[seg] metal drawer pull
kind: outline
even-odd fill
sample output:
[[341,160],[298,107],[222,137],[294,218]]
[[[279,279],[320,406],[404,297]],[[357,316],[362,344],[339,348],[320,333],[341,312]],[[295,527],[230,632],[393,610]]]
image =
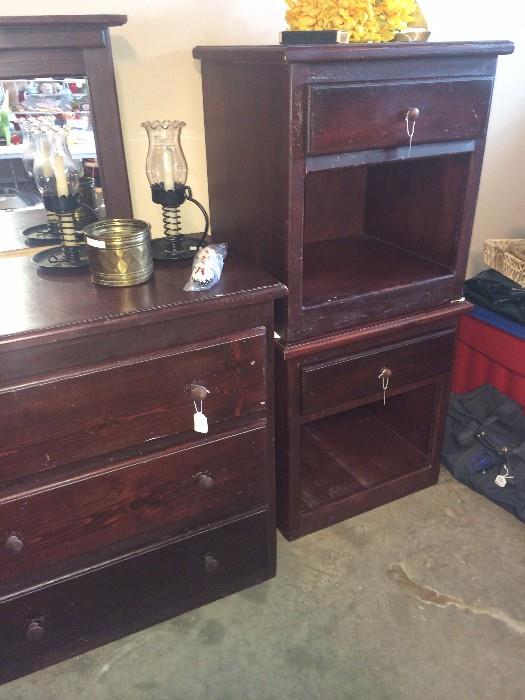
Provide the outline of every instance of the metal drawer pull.
[[386,405],[386,392],[388,388],[390,379],[392,375],[392,370],[386,367],[383,367],[378,377],[381,381],[383,393],[383,404]]
[[194,402],[200,401],[201,402],[205,400],[210,393],[210,392],[205,386],[193,384],[191,387],[191,397]]
[[37,621],[31,621],[27,627],[25,636],[27,640],[32,642],[37,641],[44,636],[45,630],[41,623]]
[[21,552],[24,546],[23,542],[16,534],[10,534],[6,539],[4,545],[5,550],[11,554],[15,555]]
[[420,110],[416,107],[412,107],[407,110],[405,117],[406,128],[407,134],[409,138],[409,147],[407,157],[408,159],[410,156],[412,145],[412,141],[415,129],[415,124],[416,120],[419,116]]
[[209,490],[214,484],[214,479],[206,473],[202,473],[197,476],[198,486],[203,490]]
[[419,117],[420,111],[418,107],[413,107],[408,109],[406,116],[407,119],[413,122]]
[[203,562],[206,573],[214,573],[218,569],[219,565],[219,561],[214,557],[212,553],[206,553],[203,558]]

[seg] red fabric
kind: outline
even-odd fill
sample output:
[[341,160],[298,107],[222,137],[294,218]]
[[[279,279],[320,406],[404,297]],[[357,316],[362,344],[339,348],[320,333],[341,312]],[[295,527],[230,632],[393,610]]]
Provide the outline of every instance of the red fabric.
[[452,392],[463,393],[489,382],[502,392],[519,403],[525,408],[525,341],[470,316],[461,317],[459,325],[452,379]]

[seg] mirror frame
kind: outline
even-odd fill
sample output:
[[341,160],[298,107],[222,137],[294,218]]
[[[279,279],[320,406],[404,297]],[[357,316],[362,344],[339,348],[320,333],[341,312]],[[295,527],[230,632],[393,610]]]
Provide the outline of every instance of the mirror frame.
[[109,27],[124,25],[127,21],[127,15],[100,15],[13,16],[0,18],[0,78],[7,80],[53,76],[60,77],[88,77],[93,125],[101,183],[108,218],[132,218],[132,208],[120,119],[109,33]]

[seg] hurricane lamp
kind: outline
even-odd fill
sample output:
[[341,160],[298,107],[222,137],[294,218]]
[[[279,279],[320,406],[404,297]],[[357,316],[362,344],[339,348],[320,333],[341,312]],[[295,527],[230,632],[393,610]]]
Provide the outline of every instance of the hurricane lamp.
[[69,151],[66,132],[61,130],[44,134],[38,142],[33,163],[33,176],[37,187],[43,198],[45,208],[56,215],[61,246],[40,252],[32,260],[41,267],[48,269],[64,269],[88,266],[88,262],[75,221],[75,213],[79,205],[77,194],[79,186],[79,171]]
[[[182,121],[160,121],[156,120],[142,123],[148,135],[149,145],[146,163],[146,173],[151,188],[152,202],[162,205],[164,237],[152,240],[153,257],[158,260],[181,260],[193,257],[196,251],[204,244],[209,228],[209,219],[206,210],[193,196],[191,188],[186,185],[188,170],[181,144],[181,130],[186,124]],[[182,229],[180,207],[186,201],[192,202],[203,214],[205,222],[204,231],[199,234],[183,234]]]

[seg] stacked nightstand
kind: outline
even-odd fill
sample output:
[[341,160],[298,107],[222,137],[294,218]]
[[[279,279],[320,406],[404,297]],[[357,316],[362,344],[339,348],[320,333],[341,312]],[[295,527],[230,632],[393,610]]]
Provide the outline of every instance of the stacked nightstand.
[[497,56],[514,50],[509,42],[466,43],[280,47],[198,47],[193,53],[202,63],[210,205],[214,237],[288,285],[290,295],[277,307],[277,453],[278,523],[290,540],[436,482],[458,316],[470,307],[460,299],[477,195]]

